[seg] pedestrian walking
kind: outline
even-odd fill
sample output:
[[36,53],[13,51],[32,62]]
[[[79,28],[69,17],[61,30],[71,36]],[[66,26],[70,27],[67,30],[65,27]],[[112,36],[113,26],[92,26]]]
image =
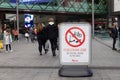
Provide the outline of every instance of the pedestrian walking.
[[29,32],[27,31],[26,30],[25,35],[26,42],[29,42]]
[[55,25],[54,18],[49,18],[48,25],[46,27],[46,31],[48,39],[50,40],[51,48],[53,56],[56,56],[56,52],[57,44],[58,30],[58,27]]
[[37,40],[37,28],[35,26],[34,31],[35,36],[34,39]]
[[38,26],[37,31],[37,35],[38,45],[38,49],[41,56],[42,54],[42,47],[43,47],[45,51],[45,55],[46,54],[48,50],[45,48],[45,44],[47,40],[46,35],[46,30],[44,26],[43,27],[42,23],[39,23]]
[[11,48],[12,38],[11,33],[9,28],[7,27],[5,31],[4,29],[4,43],[6,47],[6,52],[10,52],[8,51],[12,52],[13,50]]
[[13,30],[14,38],[15,41],[18,40],[18,30],[16,28]]
[[35,38],[35,34],[33,28],[30,28],[29,31],[31,42],[34,43]]

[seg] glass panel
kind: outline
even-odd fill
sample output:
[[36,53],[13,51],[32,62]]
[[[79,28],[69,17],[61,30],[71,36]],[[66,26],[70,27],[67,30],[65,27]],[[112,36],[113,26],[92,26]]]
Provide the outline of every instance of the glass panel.
[[[91,4],[92,0],[19,0],[19,9],[23,9],[27,10],[26,9],[30,10],[34,10],[38,11],[40,10],[49,11],[47,10],[54,11],[59,11],[57,12],[61,11],[66,12],[72,12],[70,11],[75,12],[87,13],[85,12],[90,13],[91,13]],[[105,0],[95,0],[95,13],[107,13],[107,1]],[[2,0],[4,1],[0,1],[0,8],[15,8],[16,6],[16,0]]]

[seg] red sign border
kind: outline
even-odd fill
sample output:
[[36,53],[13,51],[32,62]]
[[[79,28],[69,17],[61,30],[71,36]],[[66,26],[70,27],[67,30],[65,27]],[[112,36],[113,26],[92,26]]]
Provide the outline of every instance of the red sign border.
[[[69,29],[68,29],[66,33],[65,34],[65,40],[67,43],[69,45],[73,47],[77,47],[81,46],[84,42],[86,37],[85,38],[85,33],[84,32],[81,28],[77,27],[73,27]],[[77,29],[81,31],[83,35],[83,41],[78,45],[74,45],[70,44],[68,40],[67,39],[67,35],[71,29]]]

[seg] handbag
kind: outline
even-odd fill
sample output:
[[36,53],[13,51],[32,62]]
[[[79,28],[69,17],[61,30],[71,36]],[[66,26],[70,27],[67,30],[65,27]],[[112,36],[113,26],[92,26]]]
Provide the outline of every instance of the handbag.
[[45,44],[45,49],[47,49],[48,51],[49,47],[49,41],[47,40]]
[[3,43],[1,39],[0,42],[0,49],[3,49]]
[[25,33],[25,37],[29,37],[29,33]]

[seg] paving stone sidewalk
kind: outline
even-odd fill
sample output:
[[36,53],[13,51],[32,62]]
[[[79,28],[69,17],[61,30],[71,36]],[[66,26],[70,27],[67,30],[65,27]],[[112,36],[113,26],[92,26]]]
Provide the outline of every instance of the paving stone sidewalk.
[[[60,66],[59,53],[60,55],[59,51],[56,51],[57,55],[56,57],[53,57],[50,49],[49,48],[49,52],[46,54],[45,55],[43,50],[43,54],[44,55],[40,56],[38,50],[38,46],[37,42],[33,43],[30,42],[28,43],[23,39],[18,42],[13,42],[12,47],[13,45],[13,52],[11,53],[5,53],[4,50],[1,54],[0,52],[0,67],[60,67],[61,65]],[[109,47],[103,44],[99,41],[95,39],[92,39],[92,61],[90,65],[88,66],[93,67],[120,67],[120,62],[119,64],[120,58],[120,53],[116,51],[114,51]]]
[[58,74],[58,70],[60,69],[42,69],[44,68],[40,69],[28,69],[30,68],[26,69],[27,68],[20,69],[16,69],[18,68],[12,69],[8,68],[6,69],[0,69],[0,80],[120,80],[120,70],[112,69],[113,70],[109,69],[92,69],[93,73],[93,76],[91,77],[60,77]]
[[[107,45],[104,40],[104,42],[99,40],[99,41],[95,39],[92,40],[92,62],[89,66],[91,69],[93,73],[93,76],[91,77],[61,77],[58,75],[58,71],[61,65],[60,66],[59,57],[59,51],[57,51],[57,56],[55,57],[52,56],[51,51],[51,50],[47,53],[49,54],[43,54],[42,56],[39,55],[37,42],[33,43],[26,43],[24,39],[17,42],[15,42],[12,44],[13,48],[14,51],[11,53],[4,53],[4,51],[0,53],[0,80],[120,80],[120,62],[119,64],[120,58],[120,53],[116,51],[113,51],[110,46],[109,48]],[[44,53],[44,51],[42,52]]]

